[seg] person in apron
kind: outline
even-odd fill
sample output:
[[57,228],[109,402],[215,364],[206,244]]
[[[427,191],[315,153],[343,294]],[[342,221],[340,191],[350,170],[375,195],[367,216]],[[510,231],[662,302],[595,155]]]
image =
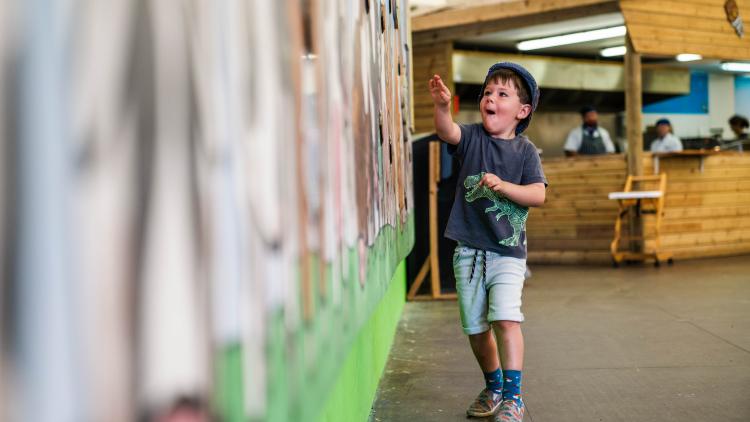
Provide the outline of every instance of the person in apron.
[[607,130],[598,126],[598,112],[593,106],[586,106],[580,111],[583,122],[581,126],[574,128],[569,134],[564,147],[565,155],[569,157],[579,155],[597,155],[611,153],[615,152],[614,145]]

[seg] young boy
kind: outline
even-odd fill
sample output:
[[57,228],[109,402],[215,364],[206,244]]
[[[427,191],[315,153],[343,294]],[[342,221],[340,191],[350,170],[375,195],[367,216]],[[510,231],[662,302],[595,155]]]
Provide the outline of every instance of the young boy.
[[[469,416],[480,417],[496,415],[496,421],[522,421],[524,412],[524,404],[521,398],[521,373],[523,364],[524,346],[520,323],[525,319],[520,309],[526,259],[525,224],[529,206],[541,206],[545,200],[546,181],[536,148],[522,133],[528,126],[539,99],[539,90],[533,77],[526,69],[514,63],[502,62],[490,67],[482,89],[479,106],[483,124],[459,125],[453,122],[450,112],[451,93],[437,74],[430,80],[429,85],[434,104],[434,121],[438,136],[449,144],[449,149],[461,164],[456,194],[445,235],[459,242],[453,258],[462,327],[468,337],[473,352],[484,374],[486,387],[466,411]],[[497,343],[490,330],[490,323],[495,332]]]

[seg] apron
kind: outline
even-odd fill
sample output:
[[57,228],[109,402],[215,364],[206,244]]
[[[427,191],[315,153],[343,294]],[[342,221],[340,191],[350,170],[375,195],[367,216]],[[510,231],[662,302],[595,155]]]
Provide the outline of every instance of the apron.
[[598,129],[594,130],[590,135],[585,128],[582,128],[582,142],[580,147],[577,153],[584,155],[594,155],[603,154],[607,153],[603,140],[599,133]]

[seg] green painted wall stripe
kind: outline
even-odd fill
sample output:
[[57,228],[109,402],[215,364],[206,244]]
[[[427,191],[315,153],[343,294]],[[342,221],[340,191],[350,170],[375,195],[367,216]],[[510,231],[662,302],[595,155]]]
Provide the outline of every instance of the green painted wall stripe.
[[243,375],[242,354],[242,349],[240,343],[235,343],[224,348],[220,354],[221,358],[217,360],[216,374],[217,380],[214,398],[217,408],[221,410],[224,422],[241,422],[245,420],[243,403],[244,393]]
[[397,326],[405,303],[406,289],[406,274],[405,261],[401,261],[395,272],[385,295],[367,322],[363,326],[346,358],[329,397],[318,420],[322,422],[337,422],[341,421],[352,422],[368,420],[372,403],[394,339]]

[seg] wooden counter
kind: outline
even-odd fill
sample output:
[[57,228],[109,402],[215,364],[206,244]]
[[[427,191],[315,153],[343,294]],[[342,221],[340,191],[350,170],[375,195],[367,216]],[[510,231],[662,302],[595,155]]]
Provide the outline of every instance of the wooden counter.
[[[688,151],[684,154],[673,154],[660,158],[660,170],[668,175],[665,215],[662,225],[662,248],[674,252],[675,259],[744,254],[750,252],[750,155],[733,152],[702,154]],[[626,176],[626,160],[623,154],[593,157],[559,158],[544,160],[543,164],[548,180],[547,201],[542,208],[532,209],[527,226],[529,263],[610,263],[609,243],[612,239],[617,203],[607,199],[608,193],[622,190]],[[643,166],[645,174],[653,174],[654,162],[652,154],[646,153],[644,157]],[[647,216],[644,223],[647,233],[653,222]]]

